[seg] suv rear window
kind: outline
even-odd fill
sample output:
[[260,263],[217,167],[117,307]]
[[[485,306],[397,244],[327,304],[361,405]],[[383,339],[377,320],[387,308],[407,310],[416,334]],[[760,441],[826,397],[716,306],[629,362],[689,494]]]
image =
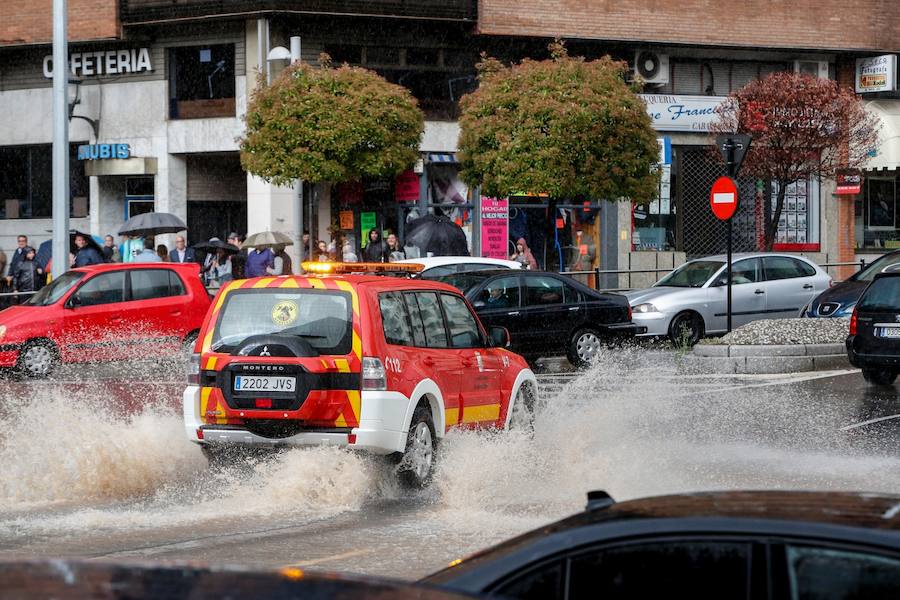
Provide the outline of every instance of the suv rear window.
[[301,338],[321,354],[346,354],[351,351],[352,337],[352,304],[350,294],[342,291],[295,289],[252,289],[232,292],[227,297],[218,317],[212,342],[212,350],[222,352],[230,352],[236,349],[248,338],[255,335],[272,334],[295,336]]
[[857,309],[861,311],[869,311],[873,312],[882,311],[900,311],[900,277],[892,276],[877,279],[868,287],[858,302]]

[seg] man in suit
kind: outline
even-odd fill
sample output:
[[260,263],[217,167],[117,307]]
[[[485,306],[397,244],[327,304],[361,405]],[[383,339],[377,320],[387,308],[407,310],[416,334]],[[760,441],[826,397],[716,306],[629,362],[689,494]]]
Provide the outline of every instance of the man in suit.
[[175,247],[169,254],[169,261],[181,263],[190,262],[197,262],[196,257],[195,250],[186,246],[184,237],[179,235],[180,236],[176,236]]

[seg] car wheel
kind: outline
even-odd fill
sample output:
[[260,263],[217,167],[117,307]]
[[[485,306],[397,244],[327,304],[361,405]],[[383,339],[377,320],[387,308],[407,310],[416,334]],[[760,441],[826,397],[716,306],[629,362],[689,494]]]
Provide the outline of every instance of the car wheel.
[[511,412],[508,424],[508,430],[533,432],[536,405],[534,393],[531,388],[527,383],[523,383],[518,390],[516,395],[510,408]]
[[883,370],[863,369],[862,374],[865,380],[870,383],[875,385],[888,386],[893,384],[897,377],[897,373],[889,370]]
[[700,341],[703,337],[705,332],[705,328],[702,317],[696,313],[690,312],[682,312],[675,316],[670,323],[668,335],[669,339],[677,346],[682,346],[686,345],[691,347]]
[[398,475],[401,483],[405,486],[411,488],[424,488],[429,484],[434,471],[436,442],[435,432],[430,410],[424,406],[420,406],[414,411],[407,438],[406,449],[402,456],[398,469]]
[[606,342],[602,338],[598,332],[592,329],[581,329],[574,334],[570,342],[567,357],[570,363],[577,368],[584,368],[589,366],[597,361],[602,350],[606,346]]
[[195,343],[199,336],[199,331],[192,331],[184,338],[182,346],[188,352],[192,352]]
[[58,357],[55,347],[51,342],[45,341],[33,341],[27,343],[23,348],[20,353],[17,365],[20,372],[32,378],[44,378],[50,375],[56,365]]

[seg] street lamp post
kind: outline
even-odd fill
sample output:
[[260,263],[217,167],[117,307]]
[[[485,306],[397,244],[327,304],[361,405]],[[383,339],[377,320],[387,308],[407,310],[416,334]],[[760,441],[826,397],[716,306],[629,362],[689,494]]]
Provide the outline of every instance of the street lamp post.
[[68,75],[67,20],[67,0],[53,0],[53,97],[52,202],[53,225],[52,248],[53,274],[57,277],[68,269],[69,253],[68,233],[69,229],[69,133]]

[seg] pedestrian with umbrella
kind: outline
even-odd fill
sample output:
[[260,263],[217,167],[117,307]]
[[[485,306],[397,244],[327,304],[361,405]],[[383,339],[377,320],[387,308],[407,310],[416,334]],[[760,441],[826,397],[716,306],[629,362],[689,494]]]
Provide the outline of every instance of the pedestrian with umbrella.
[[433,215],[429,214],[414,220],[408,223],[405,245],[418,247],[422,256],[469,256],[468,243],[465,233],[461,227],[444,215]]
[[234,279],[232,260],[232,256],[239,252],[239,247],[216,240],[210,242],[209,245],[214,252],[208,271],[208,283],[209,287],[218,288],[221,284]]
[[76,232],[74,242],[77,249],[74,259],[74,267],[82,267],[105,262],[102,254],[97,244],[90,235]]
[[[134,259],[139,255],[146,255],[146,242],[140,238],[151,238],[157,235],[177,233],[186,230],[187,226],[182,219],[170,213],[160,212],[150,212],[137,215],[128,220],[118,231],[119,235],[130,237],[123,245],[122,256],[124,262],[138,262]],[[157,261],[150,261],[147,255],[141,262],[159,262]],[[149,247],[156,254],[153,246]]]
[[157,251],[155,250],[154,241],[152,238],[145,238],[142,251],[134,257],[133,262],[136,263],[148,263],[163,262]]

